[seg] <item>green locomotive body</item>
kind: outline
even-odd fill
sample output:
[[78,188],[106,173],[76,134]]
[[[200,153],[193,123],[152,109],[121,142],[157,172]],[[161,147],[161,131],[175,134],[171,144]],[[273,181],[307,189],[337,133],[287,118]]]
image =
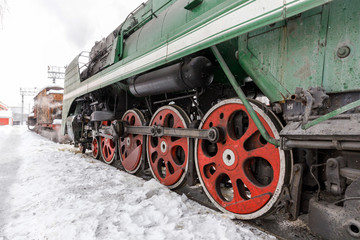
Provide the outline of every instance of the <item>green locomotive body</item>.
[[[267,216],[281,207],[293,221],[301,214],[309,214],[309,228],[324,238],[359,238],[359,221],[360,147],[360,54],[357,49],[360,45],[360,2],[355,0],[150,0],[134,10],[118,28],[106,38],[95,44],[83,65],[84,53],[79,54],[66,69],[63,107],[62,132],[69,135],[81,149],[92,149],[94,158],[102,157],[107,164],[117,164],[131,174],[144,174],[148,169],[155,179],[172,189],[200,182],[210,200],[221,210],[246,220]],[[331,205],[335,200],[341,204]]]

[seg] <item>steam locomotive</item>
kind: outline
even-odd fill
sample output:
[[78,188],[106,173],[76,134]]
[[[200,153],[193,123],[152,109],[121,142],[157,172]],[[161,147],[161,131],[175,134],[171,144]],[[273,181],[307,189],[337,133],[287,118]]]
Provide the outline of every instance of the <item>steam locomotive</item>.
[[360,53],[357,49],[360,45],[360,2],[356,0],[167,0],[148,0],[128,15],[125,21],[108,36],[95,44],[89,53],[80,53],[66,68],[62,123],[62,133],[69,135],[82,150],[91,149],[94,158],[102,158],[106,164],[119,164],[128,173],[139,175],[149,172],[158,181],[172,190],[200,183],[207,196],[218,209],[243,220],[262,218],[279,211],[291,221],[307,213],[309,227],[313,233],[327,239],[360,239]]

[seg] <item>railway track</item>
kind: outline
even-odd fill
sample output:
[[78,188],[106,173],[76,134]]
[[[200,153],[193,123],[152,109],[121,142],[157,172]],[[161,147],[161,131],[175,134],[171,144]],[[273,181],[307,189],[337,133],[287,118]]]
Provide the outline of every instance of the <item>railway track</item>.
[[[283,214],[280,213],[278,214],[275,213],[262,219],[251,220],[247,221],[242,221],[237,219],[233,219],[234,223],[239,223],[244,222],[250,225],[255,228],[274,236],[278,239],[283,240],[290,240],[294,239],[305,240],[315,240],[320,239],[312,233],[307,226],[307,215],[302,215],[295,221],[290,221],[284,218]],[[190,199],[197,202],[202,205],[207,207],[215,211],[220,212],[207,197],[203,189],[199,183],[193,186],[184,186],[174,190],[177,193],[181,195],[184,194]],[[149,169],[142,174],[136,176],[145,180],[149,180],[153,178]],[[125,171],[121,164],[120,160],[115,160],[111,165],[121,171]],[[91,154],[87,151],[85,155],[92,159]]]

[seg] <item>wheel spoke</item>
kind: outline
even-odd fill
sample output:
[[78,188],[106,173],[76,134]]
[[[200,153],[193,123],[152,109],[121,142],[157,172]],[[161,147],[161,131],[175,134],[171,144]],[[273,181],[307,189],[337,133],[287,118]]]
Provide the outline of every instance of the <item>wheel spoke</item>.
[[233,202],[239,202],[248,200],[251,196],[250,193],[239,177],[240,177],[239,174],[234,174],[234,173],[230,175],[230,179],[232,184],[232,186],[234,193],[234,197]]
[[186,138],[180,138],[174,141],[170,140],[169,143],[170,147],[178,146],[185,147],[186,147],[188,143],[188,139]]
[[250,191],[251,195],[253,198],[264,194],[269,193],[269,189],[266,187],[262,187],[257,185],[251,180],[245,175],[247,174],[242,174],[241,180],[246,186]]
[[251,121],[250,120],[249,125],[246,131],[242,137],[241,140],[241,142],[244,142],[256,132],[258,131],[258,129],[253,121]]
[[280,171],[280,165],[278,160],[279,156],[279,154],[278,149],[277,149],[272,145],[268,143],[264,146],[260,148],[252,150],[253,151],[248,152],[248,159],[260,158],[266,160],[274,171],[276,173]]

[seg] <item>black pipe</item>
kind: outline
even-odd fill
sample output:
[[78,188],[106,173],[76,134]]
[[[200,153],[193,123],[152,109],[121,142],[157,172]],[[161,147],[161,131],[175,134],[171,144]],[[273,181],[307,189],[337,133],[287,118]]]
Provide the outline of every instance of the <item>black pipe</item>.
[[129,85],[129,89],[132,94],[137,97],[141,97],[161,94],[175,92],[183,91],[200,87],[206,87],[212,83],[214,76],[212,69],[212,64],[210,60],[203,56],[199,56],[191,59],[190,61],[183,63],[179,63],[157,70],[141,75],[135,79],[133,83]]

